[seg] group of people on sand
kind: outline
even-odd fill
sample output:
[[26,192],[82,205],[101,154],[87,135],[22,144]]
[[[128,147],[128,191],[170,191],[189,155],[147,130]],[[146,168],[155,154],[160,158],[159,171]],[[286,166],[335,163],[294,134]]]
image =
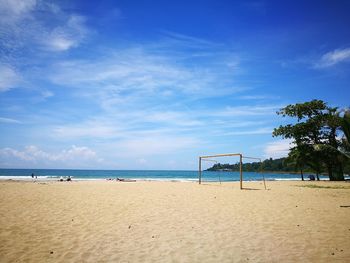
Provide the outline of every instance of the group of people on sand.
[[[63,178],[63,177],[62,175],[59,179],[60,182],[67,181],[72,181],[72,180],[71,176],[66,177],[68,178]],[[31,175],[31,178],[35,179],[33,178],[37,179],[37,175],[33,175],[35,174],[33,172]]]

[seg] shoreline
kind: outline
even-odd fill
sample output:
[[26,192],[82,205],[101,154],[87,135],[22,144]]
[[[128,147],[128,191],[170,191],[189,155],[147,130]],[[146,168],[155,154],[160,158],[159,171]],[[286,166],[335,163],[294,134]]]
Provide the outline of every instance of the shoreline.
[[[136,182],[191,182],[198,183],[198,178],[194,179],[194,178],[185,179],[169,178],[166,179],[164,178],[159,179],[155,178],[146,179],[134,178],[120,178],[126,180],[132,180]],[[12,177],[0,176],[0,182],[4,181],[23,182],[60,182],[60,180],[56,178],[16,178],[13,175]],[[115,181],[120,182],[124,181],[118,181],[117,178],[77,178],[71,177],[72,181],[80,182],[89,181],[107,181],[111,182]],[[303,182],[300,178],[278,178],[274,179],[265,179],[265,181],[270,182],[277,182],[290,181],[290,182],[294,181],[299,182],[297,181]],[[239,180],[222,180],[221,183],[234,183],[239,182]],[[220,183],[220,180],[201,180],[204,182]],[[243,180],[243,182],[263,182],[262,178],[261,180]],[[329,178],[323,178],[319,181],[329,181]],[[308,181],[313,182],[317,182],[316,180],[312,181],[308,179],[305,179],[304,182],[308,182]],[[67,181],[65,177],[63,182]],[[341,181],[342,182],[346,182],[349,180]],[[124,182],[130,182],[126,181]]]

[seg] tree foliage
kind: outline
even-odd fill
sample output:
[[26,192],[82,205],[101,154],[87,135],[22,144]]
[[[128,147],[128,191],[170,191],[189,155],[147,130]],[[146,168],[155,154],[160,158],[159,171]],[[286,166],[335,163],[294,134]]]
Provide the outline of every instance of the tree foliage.
[[[288,159],[296,164],[301,171],[307,165],[313,168],[317,175],[325,168],[331,180],[344,180],[344,165],[348,162],[346,154],[346,150],[348,146],[350,126],[350,113],[346,112],[342,118],[337,107],[329,107],[323,100],[313,100],[309,102],[293,104],[286,106],[276,113],[284,117],[292,118],[294,122],[274,129],[273,136],[279,136],[286,139],[292,139],[294,146],[289,154]],[[340,139],[342,134],[345,135]]]

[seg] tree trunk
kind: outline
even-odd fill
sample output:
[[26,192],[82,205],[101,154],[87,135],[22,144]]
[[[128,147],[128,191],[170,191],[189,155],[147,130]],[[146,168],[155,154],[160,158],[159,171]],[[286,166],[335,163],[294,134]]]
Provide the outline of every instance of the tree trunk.
[[302,181],[304,181],[304,179],[303,170],[301,168],[300,172]]
[[342,164],[340,162],[336,162],[338,163],[335,163],[327,165],[328,172],[330,181],[343,181],[345,180],[344,175]]
[[333,175],[334,181],[343,181],[345,180],[343,171],[342,164],[340,163],[336,165],[333,168]]

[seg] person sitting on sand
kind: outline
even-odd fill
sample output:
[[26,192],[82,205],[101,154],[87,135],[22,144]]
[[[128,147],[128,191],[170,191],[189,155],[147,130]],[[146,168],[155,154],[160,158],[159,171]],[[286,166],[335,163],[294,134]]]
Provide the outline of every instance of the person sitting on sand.
[[68,176],[67,181],[72,181],[72,180],[70,176]]
[[62,176],[61,176],[59,180],[59,181],[63,182],[64,180]]

